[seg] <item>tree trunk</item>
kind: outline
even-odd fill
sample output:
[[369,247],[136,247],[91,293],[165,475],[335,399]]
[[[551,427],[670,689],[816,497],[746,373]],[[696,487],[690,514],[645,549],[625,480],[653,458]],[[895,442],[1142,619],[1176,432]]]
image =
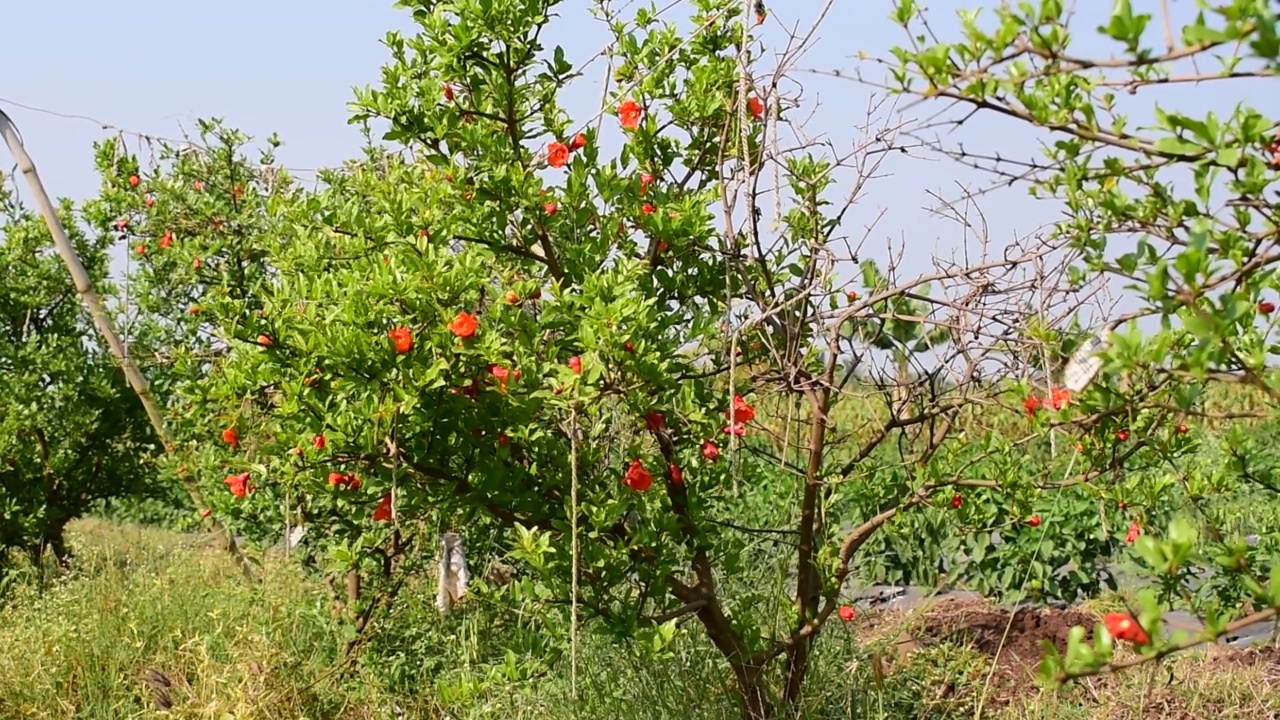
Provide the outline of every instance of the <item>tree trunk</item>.
[[910,396],[909,378],[910,374],[910,366],[909,357],[901,349],[895,352],[895,365],[896,375],[894,393],[894,398],[895,406],[902,408]]
[[[713,594],[709,593],[701,598],[705,603],[696,614],[711,641],[727,660],[734,675],[733,681],[739,693],[744,720],[772,720],[773,710],[763,672],[763,666],[752,663],[750,652],[735,630]],[[685,596],[690,599],[695,599],[690,595]]]
[[[786,652],[786,679],[784,688],[783,701],[790,717],[798,717],[803,686],[807,674],[812,645],[818,633],[814,632],[800,640],[791,649]],[[817,614],[816,600],[811,607],[806,600],[805,613],[802,617],[801,626]]]
[[367,615],[360,611],[361,577],[357,568],[353,568],[348,571],[346,578],[346,601],[344,605],[345,614],[355,627],[355,635],[350,639],[343,642],[340,649],[341,657],[349,657],[358,643],[364,628]]
[[810,652],[810,638],[805,638],[799,642],[787,653],[786,682],[784,690],[784,701],[790,717],[799,717],[800,695],[807,672]]
[[70,569],[70,564],[71,554],[66,545],[64,533],[64,525],[59,524],[47,531],[44,542],[52,552],[58,567],[61,571],[66,571]]
[[740,665],[734,667],[735,678],[740,694],[741,709],[745,720],[770,720],[773,716],[773,710],[763,678],[763,668]]
[[[806,391],[811,413],[807,450],[808,457],[800,520],[798,528],[796,609],[797,613],[797,631],[817,616],[822,586],[822,582],[814,562],[817,539],[820,535],[817,508],[822,482],[822,467],[825,450],[826,419],[830,397],[828,391]],[[783,694],[783,702],[790,715],[795,716],[798,711],[815,633],[801,639],[786,652],[786,675]]]

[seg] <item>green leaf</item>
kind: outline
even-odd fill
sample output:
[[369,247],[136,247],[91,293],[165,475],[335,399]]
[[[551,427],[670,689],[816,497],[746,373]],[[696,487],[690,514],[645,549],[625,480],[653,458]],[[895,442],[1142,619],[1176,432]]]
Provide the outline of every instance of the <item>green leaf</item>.
[[1172,135],[1159,138],[1154,144],[1155,149],[1160,152],[1171,155],[1187,157],[1192,157],[1200,155],[1205,152],[1205,148],[1193,142]]

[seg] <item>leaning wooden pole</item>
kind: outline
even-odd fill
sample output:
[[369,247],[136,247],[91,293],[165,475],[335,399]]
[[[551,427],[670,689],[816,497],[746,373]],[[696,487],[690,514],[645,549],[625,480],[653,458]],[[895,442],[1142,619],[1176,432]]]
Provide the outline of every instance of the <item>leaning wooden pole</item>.
[[[0,109],[0,132],[14,157],[18,167],[26,178],[50,232],[55,246],[70,273],[76,290],[90,314],[94,323],[142,404],[154,429],[169,454],[174,453],[175,448],[147,382],[127,353],[100,298],[95,291],[89,276],[68,237],[56,213],[55,208],[43,185],[33,161],[25,149],[15,126],[7,114]],[[205,518],[205,525],[236,558],[241,569],[247,578],[253,579],[253,567],[236,541],[216,519],[210,515]],[[199,488],[191,478],[184,476],[179,478],[197,511],[207,507]]]

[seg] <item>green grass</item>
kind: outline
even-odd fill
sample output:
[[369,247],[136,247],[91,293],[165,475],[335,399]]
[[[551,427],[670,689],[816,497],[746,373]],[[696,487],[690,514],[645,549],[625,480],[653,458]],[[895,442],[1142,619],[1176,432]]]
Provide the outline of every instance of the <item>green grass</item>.
[[[74,572],[64,577],[31,573],[10,588],[0,619],[0,718],[236,718],[438,718],[567,719],[572,718],[738,718],[721,663],[695,632],[656,655],[586,634],[580,639],[577,705],[572,700],[567,662],[539,661],[534,647],[521,644],[535,626],[512,610],[474,605],[445,619],[434,612],[431,583],[407,588],[397,610],[377,627],[361,659],[337,672],[338,636],[323,590],[296,570],[267,558],[260,586],[245,583],[231,562],[201,539],[143,527],[88,520],[73,524],[70,539],[77,554]],[[972,718],[982,695],[990,660],[967,648],[942,644],[893,660],[891,627],[882,621],[867,631],[852,632],[839,624],[823,635],[808,688],[808,718]],[[1259,718],[1280,716],[1274,665],[1236,667],[1188,656],[1162,670],[1080,684],[1056,696],[1026,686],[994,685],[985,700],[983,717],[1082,720],[1149,717]],[[161,713],[143,676],[157,670],[170,680],[173,709]]]
[[10,650],[0,657],[0,718],[112,718],[145,717],[153,702],[142,678],[147,669],[158,669],[175,682],[174,699],[182,699],[181,717],[299,717],[303,707],[327,717],[340,716],[340,706],[331,698],[308,694],[301,686],[332,663],[336,654],[320,595],[287,568],[269,567],[262,587],[248,586],[225,556],[189,539],[162,531],[85,521],[75,524],[69,538],[77,554],[75,573],[43,587],[19,586],[0,614],[0,643]]

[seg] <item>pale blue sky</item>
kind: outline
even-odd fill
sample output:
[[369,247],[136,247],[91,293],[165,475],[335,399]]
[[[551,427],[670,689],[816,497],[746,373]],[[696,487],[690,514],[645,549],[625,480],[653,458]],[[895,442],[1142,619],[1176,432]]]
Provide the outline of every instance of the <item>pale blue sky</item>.
[[[389,29],[413,30],[406,14],[385,1],[225,0],[217,4],[143,0],[102,3],[47,1],[14,3],[4,9],[0,105],[15,119],[52,195],[82,199],[95,193],[97,180],[92,169],[91,143],[109,133],[90,121],[53,116],[14,105],[18,103],[66,114],[87,116],[125,130],[178,138],[195,117],[217,116],[261,139],[276,131],[285,142],[279,158],[287,167],[310,168],[335,164],[356,152],[361,141],[356,130],[345,123],[352,86],[376,82],[387,55],[380,41]],[[863,256],[883,256],[886,239],[908,242],[910,264],[921,269],[934,248],[955,248],[960,237],[956,225],[933,218],[921,208],[933,204],[926,189],[955,197],[958,182],[983,187],[988,180],[947,162],[894,155],[882,169],[893,176],[874,181],[845,225],[848,235],[861,237],[861,228],[887,208]],[[835,1],[800,68],[855,71],[858,51],[881,57],[906,37],[888,20],[889,0]],[[871,91],[863,85],[812,74],[799,74],[807,111],[818,108],[807,129],[811,135],[825,133],[841,152],[852,146]],[[1021,188],[987,196],[981,203],[997,245],[1057,218],[1056,206],[1029,199]],[[608,42],[602,24],[589,15],[587,0],[571,0],[558,7],[562,19],[544,39],[550,47],[559,41],[575,64],[582,65]],[[1033,153],[1038,136],[1008,121],[981,117],[955,136],[970,147],[1023,156]],[[783,25],[808,29],[823,3],[813,0],[775,0],[762,35],[773,53],[787,40]],[[1226,115],[1244,87],[1259,88],[1259,82],[1163,88],[1158,97],[1179,106],[1218,106]],[[567,98],[568,108],[584,121],[598,110],[602,64],[597,60]],[[1110,3],[1097,0],[1079,20],[1080,53],[1111,53],[1089,30],[1104,21]],[[935,32],[953,37],[955,7],[977,5],[973,0],[930,1]],[[1173,0],[1175,14],[1185,20],[1194,10],[1193,0]],[[1251,100],[1280,115],[1280,94]],[[1154,11],[1159,5],[1151,0],[1134,0],[1138,10]],[[913,118],[941,108],[930,104],[912,111]],[[1145,106],[1158,95],[1153,91],[1133,100]],[[678,6],[664,16],[685,17],[690,11]],[[879,77],[882,71],[862,62],[863,71]]]

